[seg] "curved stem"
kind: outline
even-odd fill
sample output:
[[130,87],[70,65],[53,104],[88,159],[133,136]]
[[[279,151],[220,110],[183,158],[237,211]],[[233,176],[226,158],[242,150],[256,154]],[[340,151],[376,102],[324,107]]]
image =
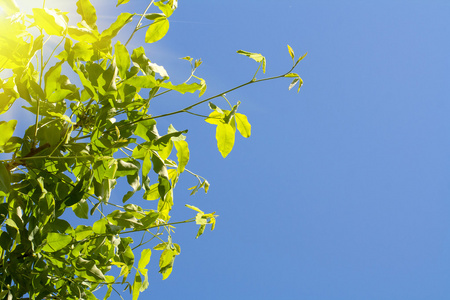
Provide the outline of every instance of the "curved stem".
[[142,20],[144,17],[146,13],[150,8],[154,1],[155,0],[152,0],[145,10],[138,22],[135,28],[129,38],[125,44],[126,47],[131,40],[135,33],[140,29],[141,29],[140,25],[141,25]]

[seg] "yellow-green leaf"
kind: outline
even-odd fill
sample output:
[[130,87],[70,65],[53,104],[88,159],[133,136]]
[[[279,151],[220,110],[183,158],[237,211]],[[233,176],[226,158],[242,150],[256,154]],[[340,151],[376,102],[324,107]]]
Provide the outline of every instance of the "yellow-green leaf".
[[96,29],[97,26],[96,23],[97,20],[96,11],[94,7],[89,0],[78,0],[76,4],[77,6],[77,13],[82,16],[82,18],[91,28]]
[[135,276],[134,282],[132,288],[132,298],[133,300],[137,300],[139,296],[140,292],[141,284],[142,284],[142,280],[140,275],[138,271]]
[[159,273],[160,272],[163,276],[163,280],[167,279],[171,273],[172,271],[173,264],[176,253],[174,250],[170,249],[165,249],[161,255],[159,263],[160,269]]
[[246,138],[250,137],[251,133],[251,126],[249,122],[248,121],[247,116],[236,112],[235,117],[238,131],[240,132],[242,136]]
[[0,162],[0,196],[4,196],[8,195],[9,192],[11,187],[11,175],[10,171],[6,168],[6,163],[2,162]]
[[52,232],[47,235],[46,244],[43,248],[42,250],[45,251],[50,252],[54,252],[64,248],[65,247],[72,241],[72,237],[68,235],[61,234],[61,233]]
[[128,3],[130,0],[118,0],[118,2],[116,6],[116,7],[120,5]]
[[258,53],[254,53],[242,50],[238,50],[237,53],[240,54],[241,54],[253,59],[258,62],[262,63],[263,68],[263,72],[265,73],[266,67],[266,59],[263,55]]
[[235,134],[233,128],[230,124],[224,123],[222,123],[217,125],[216,131],[216,135],[217,145],[219,150],[223,157],[226,157],[231,151],[234,145],[235,139]]
[[145,42],[148,43],[152,43],[157,41],[161,39],[165,36],[169,29],[169,22],[166,17],[160,17],[162,18],[155,19],[155,21],[151,24],[147,30],[145,37]]
[[68,19],[63,13],[56,9],[38,8],[34,8],[32,9],[35,21],[35,24],[44,29],[48,35],[53,35],[62,36],[65,34],[67,27],[67,23]]
[[288,45],[287,45],[289,53],[293,61],[294,61],[294,57],[295,57],[293,49]]
[[187,141],[182,140],[180,141],[175,141],[174,144],[177,151],[178,165],[178,172],[180,173],[184,172],[186,166],[189,160],[190,154]]
[[297,64],[306,57],[307,53],[307,52],[297,60],[296,64]]
[[141,256],[140,259],[138,263],[138,268],[141,269],[145,269],[150,260],[151,256],[151,249],[145,249],[141,252]]
[[291,77],[298,77],[300,76],[296,73],[289,73],[285,75],[283,76],[288,78]]
[[190,205],[186,204],[185,206],[200,213],[203,213],[203,211],[202,211],[198,208],[192,205]]
[[90,30],[86,28],[79,28],[74,26],[70,26],[69,28],[68,26],[68,33],[72,39],[83,42],[93,43],[98,41],[98,33],[94,31]]
[[216,111],[214,111],[204,120],[208,123],[216,125],[223,123],[224,114],[222,114]]
[[94,223],[92,228],[95,233],[100,234],[105,234],[106,232],[106,225],[108,224],[108,220],[106,218],[102,218]]
[[120,77],[122,78],[126,78],[126,73],[130,66],[130,58],[129,53],[125,46],[119,41],[118,40],[115,46],[115,54],[116,64],[119,70]]
[[3,121],[0,122],[0,152],[2,152],[3,151],[3,147],[8,141],[12,136],[14,132],[15,128],[17,124],[17,120],[11,120],[7,122]]

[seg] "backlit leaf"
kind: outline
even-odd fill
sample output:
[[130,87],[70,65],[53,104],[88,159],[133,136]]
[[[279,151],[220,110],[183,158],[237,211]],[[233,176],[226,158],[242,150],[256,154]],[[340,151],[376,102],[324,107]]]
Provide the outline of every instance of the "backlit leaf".
[[217,125],[216,131],[216,135],[217,145],[219,150],[223,157],[226,157],[231,151],[234,145],[235,139],[235,134],[233,128],[230,124],[222,123]]
[[17,120],[11,120],[7,122],[3,121],[0,121],[0,153],[3,152],[3,148],[12,136],[16,127],[17,123]]
[[116,45],[115,46],[115,54],[116,64],[119,70],[120,77],[122,78],[126,78],[126,73],[130,66],[130,57],[128,51],[124,45],[122,45],[120,41],[117,41]]
[[139,88],[152,88],[158,85],[158,84],[154,76],[148,75],[146,76],[136,76],[129,79],[124,82],[128,84]]
[[120,5],[128,3],[130,0],[118,0],[118,2],[116,6],[116,7]]
[[307,52],[297,60],[296,64],[297,64],[306,57],[307,53]]
[[285,77],[289,77],[287,78],[292,77],[298,77],[300,76],[296,73],[289,73],[284,76]]
[[176,141],[175,140],[174,145],[177,151],[178,165],[178,172],[180,173],[184,172],[186,166],[189,160],[190,152],[189,153],[188,143],[185,141]]
[[166,17],[170,17],[172,14],[175,8],[169,3],[164,4],[163,1],[159,1],[154,4],[163,12]]
[[183,94],[187,92],[191,93],[195,93],[194,92],[202,89],[204,87],[200,84],[196,83],[186,84],[188,83],[183,83],[178,85],[174,85],[170,82],[163,82],[159,84],[160,87],[169,89],[174,90]]
[[93,234],[94,232],[92,229],[92,227],[83,225],[80,225],[76,227],[75,232],[75,239],[78,241],[82,240]]
[[83,200],[79,201],[76,205],[72,206],[72,208],[76,216],[83,219],[88,219],[89,215],[89,206],[86,200],[82,199]]
[[69,36],[75,40],[83,42],[93,43],[97,41],[98,41],[98,33],[95,32],[86,28],[81,28],[73,26],[69,26],[68,28],[68,32]]
[[102,218],[94,223],[92,228],[95,233],[100,234],[105,234],[106,232],[106,225],[108,224],[108,220],[106,218]]
[[97,19],[96,12],[94,7],[89,0],[78,0],[76,4],[77,6],[77,13],[81,15],[83,20],[88,24],[91,28],[96,29],[97,25],[96,24]]
[[258,62],[262,63],[263,68],[263,72],[265,73],[266,67],[266,58],[262,55],[258,53],[254,53],[242,50],[238,50],[237,53],[240,54],[244,55],[253,59]]
[[137,300],[139,296],[142,283],[142,280],[140,275],[138,271],[135,276],[134,282],[132,288],[132,298],[133,300]]
[[223,118],[224,118],[224,114],[217,111],[214,111],[204,120],[208,123],[216,125],[223,123],[224,123]]
[[289,86],[289,90],[290,90],[299,82],[299,78],[295,78],[291,83]]
[[126,13],[121,13],[117,18],[115,22],[110,25],[110,27],[103,31],[100,36],[103,39],[110,39],[114,38],[123,27],[128,23],[132,21],[132,16],[133,18],[134,14],[128,13],[124,12]]
[[246,138],[250,137],[251,133],[251,126],[249,122],[248,121],[247,116],[236,112],[235,117],[238,131],[240,132],[242,136]]
[[67,27],[67,17],[60,12],[60,11],[56,9],[38,8],[34,8],[32,9],[36,25],[44,29],[48,35],[53,35],[62,36],[65,34]]
[[294,61],[295,55],[293,49],[288,45],[287,45],[289,53],[293,61]]
[[151,256],[151,249],[143,249],[141,253],[141,255],[140,259],[138,263],[138,268],[140,269],[145,269],[150,260]]
[[54,232],[52,232],[48,234],[46,239],[46,243],[42,250],[45,251],[50,252],[54,252],[62,249],[68,245],[72,240],[72,237],[68,235],[63,234]]
[[0,162],[0,196],[7,196],[10,190],[11,179],[11,175],[7,168],[6,167],[4,162]]
[[169,29],[169,22],[166,17],[162,17],[157,19],[148,27],[145,37],[145,42],[148,43],[152,43],[157,41],[161,39],[165,36]]
[[189,208],[198,212],[199,213],[203,213],[203,211],[196,207],[192,205],[186,204],[185,206]]

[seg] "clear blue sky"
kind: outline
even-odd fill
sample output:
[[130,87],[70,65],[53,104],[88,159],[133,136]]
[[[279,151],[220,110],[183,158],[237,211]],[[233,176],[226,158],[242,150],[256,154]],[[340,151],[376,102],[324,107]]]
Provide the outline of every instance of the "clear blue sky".
[[[252,86],[227,95],[232,102],[241,101],[240,112],[247,114],[253,126],[251,139],[238,138],[233,152],[224,160],[215,147],[214,127],[192,116],[175,117],[160,122],[162,129],[172,122],[177,129],[189,128],[188,141],[192,153],[188,167],[210,180],[211,189],[207,196],[188,197],[185,189],[196,182],[186,174],[178,188],[173,220],[185,218],[190,211],[182,206],[188,203],[219,214],[217,228],[195,241],[196,225],[178,226],[173,240],[181,245],[182,254],[176,259],[173,274],[163,282],[158,275],[156,250],[152,259],[150,288],[142,295],[142,299],[312,299],[385,299],[450,299],[450,94],[448,86],[450,79],[450,2],[434,0],[330,1],[211,1],[180,1],[178,9],[171,18],[171,28],[165,39],[146,47],[148,55],[153,61],[164,66],[175,81],[182,81],[189,70],[187,64],[177,59],[188,55],[205,61],[197,73],[208,82],[207,97],[250,80],[258,64],[234,52],[240,49],[261,53],[267,57],[267,76],[278,75],[289,69],[292,62],[285,45],[290,44],[297,54],[309,53],[297,70],[305,82],[301,92],[288,91],[289,80],[281,80]],[[155,102],[153,114],[177,110],[198,98],[173,95]],[[122,9],[144,8],[147,1],[132,1]],[[206,106],[197,112],[207,112]],[[220,99],[216,104],[226,106]]]

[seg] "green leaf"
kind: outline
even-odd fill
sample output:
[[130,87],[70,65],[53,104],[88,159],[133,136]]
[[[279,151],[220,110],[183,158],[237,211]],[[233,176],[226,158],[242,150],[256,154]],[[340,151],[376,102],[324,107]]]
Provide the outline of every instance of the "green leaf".
[[151,249],[143,249],[141,253],[141,255],[140,259],[138,263],[138,268],[141,269],[145,269],[150,260],[151,256]]
[[224,113],[219,113],[218,111],[214,111],[204,120],[208,123],[216,125],[223,123],[224,123],[223,119],[225,115]]
[[91,28],[96,29],[97,26],[96,23],[97,20],[96,11],[94,7],[89,0],[78,0],[76,4],[77,6],[77,12],[82,18]]
[[63,64],[63,60],[59,62],[55,64],[57,65],[51,67],[45,74],[44,76],[45,88],[45,93],[48,98],[58,87],[59,86],[58,81],[60,79],[61,75],[61,65]]
[[132,212],[124,212],[119,210],[115,210],[107,216],[108,221],[113,225],[119,226],[127,228],[132,228],[136,226],[137,225],[141,225],[140,221],[136,218]]
[[290,90],[298,83],[299,85],[297,93],[298,92],[299,92],[301,87],[303,84],[303,80],[299,77],[297,78],[295,78],[291,83],[289,87],[289,91]]
[[96,42],[99,40],[98,33],[87,28],[81,28],[73,26],[69,26],[68,28],[68,32],[69,36],[75,40],[83,42],[92,43]]
[[143,197],[145,199],[150,201],[152,200],[156,200],[160,198],[158,187],[159,183],[154,183],[156,184],[152,184],[148,190],[146,192]]
[[148,151],[143,160],[142,171],[143,176],[147,176],[149,172],[151,169],[152,164],[151,163],[151,153],[149,152]]
[[120,77],[123,79],[126,78],[126,73],[130,66],[130,58],[129,53],[124,45],[122,45],[120,41],[117,41],[116,45],[115,46],[115,54],[116,64],[119,70]]
[[7,15],[11,15],[20,11],[20,10],[14,0],[4,0],[0,1],[0,7]]
[[163,12],[166,17],[170,17],[175,9],[170,3],[168,3],[164,4],[163,1],[159,1],[154,4]]
[[241,54],[253,59],[258,62],[262,63],[263,68],[263,72],[265,73],[266,67],[266,58],[262,55],[258,53],[254,53],[242,50],[238,50],[237,53],[240,54]]
[[287,45],[289,53],[294,63],[294,61],[295,55],[293,49],[288,45]]
[[306,57],[307,53],[307,51],[304,55],[299,58],[295,64],[296,65],[302,60]]
[[296,73],[289,73],[287,74],[283,77],[288,77],[286,78],[293,77],[298,77],[300,76]]
[[299,84],[297,92],[299,92],[301,87],[302,87],[303,83],[303,81],[300,77],[299,80]]
[[147,215],[144,218],[140,219],[141,224],[142,222],[142,227],[141,226],[137,226],[135,227],[139,229],[141,228],[149,228],[158,218],[159,217],[159,213],[155,211],[151,210],[153,211],[149,211]]
[[80,241],[86,238],[94,233],[94,232],[91,226],[80,225],[76,227],[75,232],[75,239],[78,241]]
[[189,208],[198,212],[199,213],[204,213],[203,211],[196,207],[195,206],[186,204],[185,206]]
[[233,128],[230,124],[224,123],[222,123],[217,125],[216,131],[216,135],[217,145],[219,150],[223,157],[226,157],[231,151],[234,145],[235,139],[235,134]]
[[36,8],[32,9],[35,21],[35,24],[44,29],[48,35],[52,35],[63,36],[67,29],[67,24],[68,18],[62,13],[58,9]]
[[235,117],[238,131],[240,132],[242,136],[246,138],[250,137],[251,133],[251,126],[249,122],[248,121],[247,116],[236,112]]
[[172,272],[173,264],[175,256],[176,255],[174,250],[170,249],[165,249],[161,255],[159,263],[160,269],[159,273],[160,272],[163,276],[163,280],[167,279],[171,273]]
[[13,134],[17,124],[17,120],[11,120],[7,122],[3,121],[0,121],[0,153],[3,152],[4,147],[10,139],[11,138]]
[[196,83],[186,84],[188,83],[183,83],[178,85],[174,85],[170,82],[163,82],[157,85],[161,86],[159,87],[166,88],[172,90],[174,90],[183,94],[187,92],[192,93],[196,92],[194,91],[202,90],[203,86],[200,84]]
[[148,43],[152,43],[157,41],[161,39],[165,36],[169,29],[169,22],[166,17],[156,18],[155,20],[148,28],[146,32],[145,38],[145,42]]
[[137,174],[140,169],[140,164],[138,161],[126,158],[124,159],[119,159],[117,160],[118,164],[118,167],[116,173],[116,177],[120,177]]
[[152,88],[158,85],[157,81],[156,80],[153,75],[149,75],[145,76],[136,76],[126,80],[125,83],[139,88]]
[[142,284],[142,280],[140,275],[138,271],[135,276],[134,282],[132,288],[132,298],[133,300],[137,300],[139,296],[140,292],[140,289]]
[[103,39],[109,40],[115,37],[122,28],[128,23],[132,21],[132,16],[133,18],[134,14],[128,13],[121,13],[117,18],[115,22],[111,24],[111,26],[107,29],[102,32],[100,36],[102,40]]
[[47,235],[46,242],[45,246],[41,249],[44,251],[49,252],[54,252],[60,250],[64,248],[72,241],[72,237],[69,235],[67,235],[59,233],[52,232]]
[[186,166],[189,160],[190,153],[189,151],[188,144],[186,141],[182,140],[183,141],[176,141],[175,140],[174,145],[177,151],[178,165],[178,172],[180,173],[184,172]]
[[65,203],[67,206],[71,206],[77,203],[83,198],[86,191],[87,187],[89,187],[91,179],[91,172],[86,172],[71,191],[65,199]]
[[108,220],[106,218],[102,218],[94,223],[92,228],[95,233],[100,234],[105,234],[106,232],[106,225],[108,224]]
[[167,134],[158,138],[159,139],[154,140],[153,144],[156,146],[161,145],[165,146],[173,139],[175,139],[188,132],[187,130],[182,130],[184,131],[174,131],[170,132]]
[[152,159],[151,157],[154,172],[158,174],[159,176],[164,178],[168,180],[169,179],[166,166],[164,162],[156,151],[152,151]]
[[165,242],[161,243],[160,243],[153,247],[154,250],[164,250],[169,247],[169,243]]
[[196,239],[202,235],[203,234],[206,227],[206,225],[200,225],[199,229],[196,236]]
[[118,2],[116,6],[117,7],[120,5],[128,3],[130,0],[118,0]]
[[86,200],[82,199],[83,200],[79,201],[76,205],[72,206],[72,208],[76,216],[83,219],[88,219],[89,215],[89,206]]
[[[148,120],[140,121],[138,124],[135,131],[135,134],[140,137],[148,141],[152,141],[160,137],[156,128],[156,121],[153,119],[146,119]],[[141,151],[141,148],[137,150]]]

